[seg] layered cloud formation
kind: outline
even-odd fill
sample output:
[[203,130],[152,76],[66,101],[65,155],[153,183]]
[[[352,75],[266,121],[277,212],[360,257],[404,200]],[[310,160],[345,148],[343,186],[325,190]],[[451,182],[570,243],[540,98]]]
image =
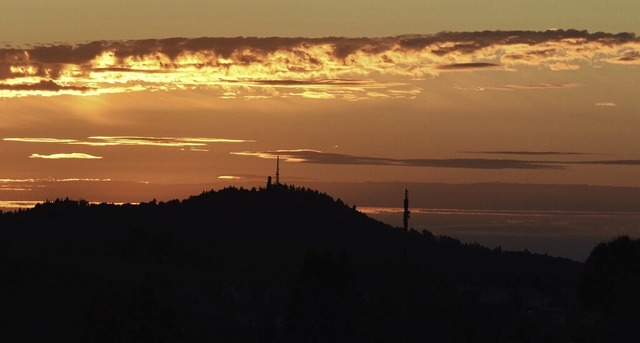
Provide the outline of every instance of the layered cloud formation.
[[[12,137],[2,138],[3,141],[23,143],[37,143],[74,145],[100,147],[123,146],[147,146],[167,148],[187,148],[191,151],[207,151],[207,145],[215,143],[247,143],[256,142],[253,140],[235,139],[202,137],[159,137],[137,136],[93,136],[83,140],[61,138],[39,137]],[[74,152],[70,153],[58,153],[46,155],[34,153],[29,156],[30,159],[102,159],[102,157],[85,153]]]
[[71,94],[87,95],[147,90],[154,91],[207,88],[217,89],[221,97],[279,97],[341,98],[352,100],[373,97],[412,97],[420,91],[410,80],[436,76],[444,72],[483,70],[510,70],[528,66],[543,67],[552,70],[576,70],[584,65],[621,64],[640,64],[640,40],[632,33],[611,34],[572,30],[549,30],[540,32],[520,31],[446,32],[432,35],[420,35],[374,38],[343,38],[339,37],[317,38],[178,38],[123,41],[100,41],[76,45],[54,45],[0,49],[0,97]]
[[[66,178],[62,179],[58,178],[25,178],[21,179],[11,178],[0,178],[0,191],[14,191],[24,192],[31,191],[35,188],[43,187],[46,184],[73,182],[111,182],[111,179],[83,178]],[[8,207],[2,205],[2,201],[0,201],[0,207]]]

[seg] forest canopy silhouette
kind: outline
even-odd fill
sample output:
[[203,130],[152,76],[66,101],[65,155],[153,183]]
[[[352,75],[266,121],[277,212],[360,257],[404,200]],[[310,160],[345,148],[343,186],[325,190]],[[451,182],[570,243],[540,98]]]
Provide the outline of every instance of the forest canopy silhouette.
[[208,191],[182,200],[150,201],[136,205],[92,204],[83,200],[58,199],[39,204],[32,209],[0,213],[0,244],[1,302],[0,341],[25,340],[174,342],[191,341],[252,342],[422,342],[426,340],[442,342],[561,342],[604,342],[614,336],[622,341],[639,337],[633,323],[639,321],[640,242],[626,236],[597,246],[585,263],[522,251],[506,251],[465,243],[446,236],[435,236],[427,231],[404,230],[373,219],[358,211],[356,206],[311,189],[279,184],[259,189],[229,188]]

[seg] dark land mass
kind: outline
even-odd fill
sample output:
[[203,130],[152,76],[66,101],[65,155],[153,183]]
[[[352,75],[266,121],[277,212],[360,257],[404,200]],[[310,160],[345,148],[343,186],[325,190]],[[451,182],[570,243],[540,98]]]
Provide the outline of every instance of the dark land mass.
[[394,227],[372,219],[351,206],[318,191],[277,184],[266,189],[225,188],[180,200],[119,205],[64,199],[40,204],[31,209],[0,214],[0,342],[64,341],[69,342],[609,342],[638,342],[640,323],[640,242],[624,237],[598,245],[585,263],[522,251],[504,251],[461,242],[453,238]]

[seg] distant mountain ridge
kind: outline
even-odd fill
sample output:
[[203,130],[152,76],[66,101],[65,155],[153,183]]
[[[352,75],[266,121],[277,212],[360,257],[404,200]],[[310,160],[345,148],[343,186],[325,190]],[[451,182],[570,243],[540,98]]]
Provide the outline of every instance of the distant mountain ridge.
[[[0,339],[65,337],[69,340],[110,341],[192,341],[209,340],[243,342],[264,341],[299,341],[306,336],[322,337],[317,341],[397,341],[398,332],[403,332],[407,341],[456,341],[463,327],[469,339],[500,341],[531,329],[532,320],[539,324],[531,334],[557,334],[547,312],[553,306],[567,322],[583,264],[566,259],[522,252],[509,252],[461,242],[446,236],[435,237],[428,232],[405,231],[373,219],[340,200],[314,190],[287,185],[274,185],[268,188],[248,189],[231,187],[209,191],[181,200],[144,202],[138,205],[91,204],[81,200],[58,199],[27,210],[0,214],[0,256],[5,292],[13,292],[11,298],[3,299],[3,317],[9,318],[0,329]],[[528,307],[536,299],[541,302],[533,310]],[[495,312],[490,318],[481,314],[490,309]]]

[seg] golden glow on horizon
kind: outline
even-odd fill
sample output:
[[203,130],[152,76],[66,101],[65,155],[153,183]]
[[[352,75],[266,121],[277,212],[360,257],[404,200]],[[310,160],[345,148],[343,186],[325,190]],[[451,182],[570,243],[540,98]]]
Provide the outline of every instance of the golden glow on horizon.
[[17,210],[19,209],[32,208],[37,204],[41,202],[39,201],[34,201],[28,200],[30,201],[14,200],[0,200],[0,209]]

